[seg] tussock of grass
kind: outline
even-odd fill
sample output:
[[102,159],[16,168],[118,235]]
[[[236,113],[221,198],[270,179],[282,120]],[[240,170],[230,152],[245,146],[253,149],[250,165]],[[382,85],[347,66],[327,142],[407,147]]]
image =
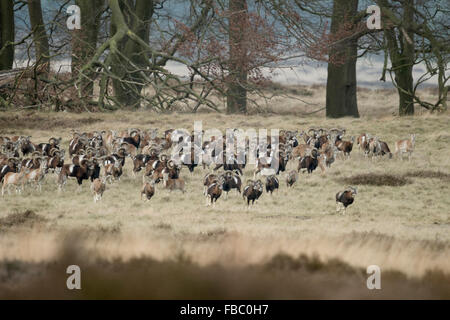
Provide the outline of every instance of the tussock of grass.
[[101,234],[117,234],[121,232],[121,225],[119,224],[114,224],[116,225],[108,226],[100,226],[94,231],[98,231]]
[[204,232],[200,233],[199,237],[200,237],[201,240],[205,240],[216,239],[221,238],[227,235],[227,230],[222,228],[218,228],[218,229],[211,230]]
[[432,178],[439,179],[445,181],[450,181],[450,174],[443,172],[439,171],[423,170],[416,170],[414,171],[408,172],[404,174],[405,177],[420,178]]
[[38,222],[42,222],[46,220],[45,218],[39,215],[30,210],[25,210],[27,211],[10,214],[3,218],[0,218],[0,228],[4,227],[9,228],[16,226],[23,226],[23,225],[27,226],[32,227],[34,223]]
[[160,223],[159,223],[155,225],[154,224],[154,228],[159,229],[168,230],[172,229],[172,226],[171,225],[167,223],[162,222]]
[[339,181],[345,184],[354,185],[359,185],[380,186],[388,186],[397,187],[407,185],[413,182],[408,179],[398,175],[386,174],[366,173],[368,174],[361,174],[355,175],[348,177],[339,179]]
[[437,141],[440,141],[450,143],[450,135],[446,134],[442,134],[444,135],[440,135],[437,137]]

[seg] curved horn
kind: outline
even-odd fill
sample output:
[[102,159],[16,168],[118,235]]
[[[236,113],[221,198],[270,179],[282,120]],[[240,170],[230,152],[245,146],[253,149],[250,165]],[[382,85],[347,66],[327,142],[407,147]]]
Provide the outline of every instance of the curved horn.
[[92,147],[88,147],[85,149],[86,153],[92,153],[96,150]]
[[337,133],[339,130],[337,128],[333,128],[328,131],[330,133]]
[[307,132],[309,136],[310,132],[313,132],[315,134],[316,133],[316,129],[314,128],[310,128]]
[[129,136],[132,137],[136,134],[140,133],[139,132],[139,130],[134,128],[132,129],[130,129],[129,132]]
[[54,156],[58,155],[58,156],[60,155],[60,151],[58,149],[54,148],[53,148],[49,151],[49,155],[53,157]]
[[37,156],[41,156],[41,153],[38,151],[34,151],[31,156],[33,158],[35,158]]

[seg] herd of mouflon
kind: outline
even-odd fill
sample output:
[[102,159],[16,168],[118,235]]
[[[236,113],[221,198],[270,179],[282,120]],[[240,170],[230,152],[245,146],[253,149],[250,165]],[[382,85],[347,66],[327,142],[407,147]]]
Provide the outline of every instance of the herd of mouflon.
[[[73,132],[67,151],[61,146],[62,139],[53,137],[46,142],[38,143],[29,136],[0,136],[0,175],[2,197],[14,187],[19,195],[28,184],[40,192],[45,176],[50,173],[56,174],[57,189],[62,193],[68,181],[76,180],[80,189],[84,180],[91,181],[91,189],[95,202],[100,201],[108,183],[118,182],[123,174],[126,158],[133,163],[132,176],[142,175],[141,199],[148,201],[155,195],[157,183],[169,191],[178,190],[185,193],[185,181],[180,174],[183,167],[187,168],[191,174],[197,167],[206,171],[203,181],[206,204],[214,206],[219,198],[223,197],[227,198],[230,191],[234,189],[242,195],[248,207],[260,198],[264,192],[271,194],[280,187],[280,178],[282,172],[287,189],[293,188],[299,179],[299,173],[303,172],[311,174],[319,167],[323,174],[336,160],[349,158],[355,143],[364,155],[372,158],[385,156],[392,158],[394,154],[403,160],[405,153],[410,160],[416,139],[413,133],[409,139],[396,141],[393,154],[387,143],[367,133],[345,139],[346,129],[331,129],[313,128],[306,131],[298,131],[280,130],[276,144],[268,136],[264,146],[258,144],[257,140],[245,136],[243,148],[234,148],[234,140],[227,136],[213,136],[209,139],[199,139],[198,134],[176,129],[167,130],[160,134],[157,129],[144,130],[132,129],[118,131],[110,130],[79,133]],[[349,187],[336,193],[336,209],[345,213],[347,207],[353,203],[357,192],[356,187]],[[253,169],[253,179],[249,179],[243,184],[243,174],[246,169]],[[250,161],[250,145],[256,146],[251,150],[255,153],[254,161]],[[287,163],[292,162],[296,170],[287,171]]]

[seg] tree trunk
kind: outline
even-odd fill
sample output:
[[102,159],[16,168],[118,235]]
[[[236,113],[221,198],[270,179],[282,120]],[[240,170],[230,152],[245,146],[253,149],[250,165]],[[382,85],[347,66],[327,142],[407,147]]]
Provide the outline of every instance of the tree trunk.
[[[397,85],[398,89],[399,99],[399,115],[414,115],[414,101],[412,93],[413,91],[413,87],[412,64],[405,59],[401,59],[399,63],[396,63],[395,81]],[[405,64],[401,64],[403,60]]]
[[[80,7],[81,13],[81,30],[72,30],[72,60],[71,67],[73,76],[77,77],[83,65],[84,65],[95,55],[98,38],[99,27],[101,15],[104,3],[104,0],[76,0],[75,3]],[[91,78],[92,73],[88,73],[81,83],[83,94],[87,97],[92,97],[93,93],[93,82],[87,78]]]
[[15,38],[14,7],[14,0],[2,0],[0,3],[0,47],[2,51],[0,55],[0,70],[7,70],[12,68],[14,60],[14,46],[7,43],[14,42]]
[[413,84],[414,86],[413,73],[413,69],[415,57],[414,34],[411,29],[414,21],[414,0],[413,0],[403,2],[404,22],[405,30],[401,34],[402,39],[401,43],[403,47],[401,51],[401,56],[396,67],[400,71],[396,72],[397,84],[399,87],[400,103],[399,108],[399,115],[413,115],[414,113]]
[[[137,68],[145,68],[148,60],[148,56],[141,46],[130,38],[126,38],[118,44],[118,50],[124,56],[115,55],[112,59],[112,71],[116,77],[113,81],[114,94],[119,104],[133,108],[140,108],[140,94],[144,84],[142,76],[137,72]],[[121,0],[120,3],[123,14],[130,29],[143,40],[148,42],[150,29],[150,20],[153,14],[154,6],[153,1],[145,0],[137,0],[135,6],[131,3],[125,5],[125,1]],[[111,27],[113,31],[118,27],[112,23]],[[133,69],[133,73],[128,72]]]
[[445,78],[446,66],[439,53],[438,55],[438,66],[439,71],[438,76],[439,99],[441,107],[440,110],[441,111],[447,110],[447,99],[449,87],[445,85]]
[[[343,40],[332,48],[330,54],[335,63],[331,62],[328,65],[328,71],[326,95],[326,116],[332,118],[337,118],[349,116],[355,117],[359,117],[357,102],[357,86],[356,73],[357,51],[358,38],[352,38],[348,40]],[[356,16],[358,7],[358,0],[335,0],[333,6],[333,12],[331,26],[331,33],[336,34],[342,28],[344,23]]]
[[[415,58],[414,33],[411,28],[414,22],[414,0],[403,1],[403,19],[400,25],[393,27],[385,27],[385,33],[389,55],[395,77],[394,81],[399,94],[399,116],[414,115],[413,76],[413,69]],[[389,5],[387,0],[379,1],[385,10]]]
[[226,95],[227,101],[227,113],[245,113],[247,110],[247,89],[246,89],[248,73],[246,59],[246,52],[244,34],[245,19],[247,19],[247,5],[246,0],[229,0],[229,9],[230,13],[229,24],[229,74],[227,82],[227,91]]
[[49,61],[50,62],[49,44],[48,37],[46,31],[42,13],[41,0],[28,0],[28,5],[30,20],[31,27],[33,31],[33,36],[35,51],[36,62],[39,66],[47,63],[47,67],[44,70],[48,72],[50,69]]

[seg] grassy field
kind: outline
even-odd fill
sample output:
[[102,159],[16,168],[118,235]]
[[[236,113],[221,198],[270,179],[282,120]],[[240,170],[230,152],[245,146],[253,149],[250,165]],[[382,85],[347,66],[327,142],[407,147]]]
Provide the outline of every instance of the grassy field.
[[[120,182],[108,185],[102,201],[95,205],[87,182],[78,193],[75,180],[70,180],[64,193],[57,192],[55,175],[48,174],[41,194],[28,188],[23,195],[6,195],[0,202],[0,297],[72,297],[62,288],[53,288],[48,280],[66,276],[61,266],[80,263],[93,272],[85,277],[91,281],[86,290],[74,297],[227,298],[450,298],[450,115],[420,113],[414,117],[395,117],[397,97],[393,91],[359,90],[360,119],[325,120],[322,112],[307,116],[301,115],[318,108],[324,101],[323,89],[310,87],[307,97],[292,89],[292,96],[318,104],[314,107],[291,98],[274,98],[262,113],[245,116],[230,116],[210,112],[159,114],[143,111],[100,114],[39,113],[30,111],[0,113],[0,135],[32,135],[32,141],[47,141],[50,136],[61,136],[66,150],[73,129],[81,131],[138,127],[144,129],[193,128],[194,121],[203,121],[203,129],[249,128],[306,129],[313,126],[347,128],[347,138],[366,132],[377,135],[393,149],[395,141],[408,138],[411,133],[416,133],[416,148],[411,161],[395,159],[368,160],[355,148],[349,160],[339,160],[322,176],[318,170],[312,176],[300,175],[300,181],[289,191],[283,182],[280,189],[272,196],[265,193],[254,207],[247,211],[242,197],[233,191],[226,201],[222,196],[214,209],[205,206],[202,178],[208,171],[197,167],[192,177],[185,167],[181,174],[187,184],[187,193],[169,192],[158,186],[155,197],[147,204],[140,200],[141,176],[134,178],[131,174],[132,162],[127,158],[124,176]],[[358,196],[345,215],[335,213],[335,194],[349,185],[358,186]],[[382,293],[367,290],[365,268],[373,264],[380,266],[382,273]],[[158,284],[159,291],[131,290],[141,280],[147,285]],[[246,168],[244,181],[252,176],[254,168]],[[125,285],[119,275],[130,279]],[[105,289],[95,290],[94,282]],[[297,165],[289,162],[289,170]],[[116,289],[118,294],[105,293]],[[99,265],[109,271],[101,272]]]

